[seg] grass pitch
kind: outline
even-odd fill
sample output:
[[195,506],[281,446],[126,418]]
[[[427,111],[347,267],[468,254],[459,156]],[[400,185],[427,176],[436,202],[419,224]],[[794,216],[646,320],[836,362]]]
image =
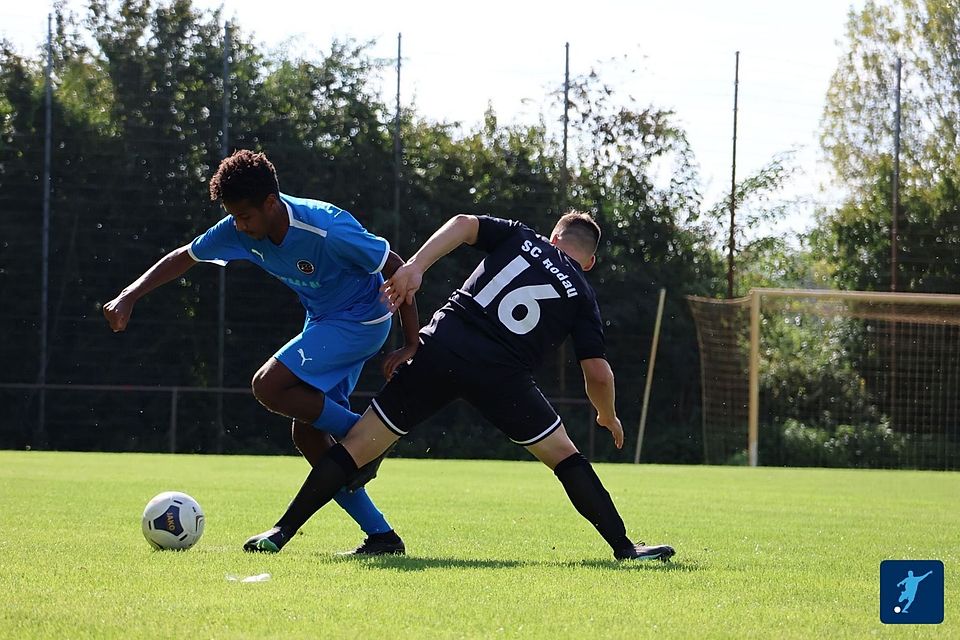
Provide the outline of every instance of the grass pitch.
[[[407,542],[408,557],[345,560],[334,553],[357,545],[362,536],[335,504],[324,508],[278,556],[245,554],[239,549],[246,537],[271,525],[299,486],[308,468],[300,458],[76,453],[0,452],[0,636],[15,638],[209,637],[400,638],[763,638],[960,637],[960,474],[930,472],[610,465],[597,465],[633,536],[677,547],[673,563],[616,564],[598,534],[575,513],[553,475],[538,463],[388,459],[369,491]],[[878,564],[885,559],[941,559],[946,567],[946,621],[940,626],[884,626],[878,620]],[[140,534],[140,515],[147,499],[164,490],[182,490],[197,498],[207,514],[206,533],[194,550],[179,552],[152,552]],[[271,573],[268,582],[241,583],[226,578]]]

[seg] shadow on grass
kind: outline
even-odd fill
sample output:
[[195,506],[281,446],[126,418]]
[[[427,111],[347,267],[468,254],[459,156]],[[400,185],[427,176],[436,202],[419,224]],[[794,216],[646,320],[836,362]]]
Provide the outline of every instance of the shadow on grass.
[[527,567],[544,567],[604,569],[613,571],[693,572],[702,569],[697,563],[672,560],[666,563],[658,561],[620,562],[612,560],[554,561],[528,561],[485,559],[475,559],[440,557],[421,557],[409,556],[377,556],[373,557],[351,556],[336,556],[326,558],[334,562],[353,562],[366,569],[383,569],[413,572],[434,569],[479,569],[486,570],[509,569]]

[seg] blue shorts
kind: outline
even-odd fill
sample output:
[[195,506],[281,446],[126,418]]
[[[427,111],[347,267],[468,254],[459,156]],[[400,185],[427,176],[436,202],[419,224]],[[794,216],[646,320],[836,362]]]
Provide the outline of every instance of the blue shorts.
[[388,318],[376,324],[366,324],[353,320],[307,320],[301,333],[280,349],[274,356],[304,382],[322,391],[336,403],[349,408],[348,398],[353,391],[365,362],[379,352],[389,334],[392,320]]

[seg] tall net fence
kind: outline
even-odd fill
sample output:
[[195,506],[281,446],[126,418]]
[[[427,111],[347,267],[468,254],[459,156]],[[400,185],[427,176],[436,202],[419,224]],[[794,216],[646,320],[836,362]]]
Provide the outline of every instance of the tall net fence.
[[[313,60],[268,57],[239,32],[228,37],[216,14],[186,15],[183,3],[161,7],[146,36],[136,21],[91,15],[95,53],[59,32],[52,46],[51,101],[46,102],[43,60],[24,60],[0,45],[0,293],[0,403],[0,447],[205,452],[292,453],[288,420],[266,412],[249,393],[251,375],[282,345],[301,330],[305,314],[294,293],[254,265],[240,261],[228,265],[221,296],[221,268],[202,264],[138,301],[127,331],[112,335],[102,317],[102,305],[166,253],[188,242],[224,215],[208,196],[208,181],[227,149],[263,149],[277,167],[282,192],[329,201],[349,211],[406,257],[452,214],[466,211],[515,218],[546,234],[558,217],[561,198],[558,146],[539,131],[498,128],[493,121],[476,132],[422,120],[405,107],[398,113],[369,86],[378,65],[357,46],[334,43],[328,56]],[[647,352],[656,304],[654,276],[644,277],[650,295],[645,298],[612,259],[591,274],[608,311],[610,359],[627,389],[640,389],[647,362],[635,354]],[[476,411],[460,403],[445,410],[399,448],[401,453],[464,457],[521,457],[527,455],[486,424]],[[602,457],[618,454],[607,437],[597,437],[573,348],[548,359],[536,374],[577,443]],[[464,248],[437,264],[418,298],[422,323],[467,276],[482,255]],[[383,383],[376,358],[364,368],[353,406],[360,410]],[[692,423],[690,403],[663,398],[665,423]],[[624,424],[635,424],[640,411],[638,392],[619,398]],[[663,353],[688,367],[696,352],[678,339]],[[698,393],[696,383],[671,385],[685,398]],[[666,443],[679,440],[655,426],[647,434]],[[49,238],[48,277],[43,278],[42,238]],[[49,197],[49,230],[43,230],[44,198]],[[396,329],[385,349],[399,345]],[[45,144],[51,148],[47,183]],[[607,248],[618,237],[611,224]],[[627,300],[617,286],[635,294]],[[666,457],[675,452],[650,447]]]
[[697,337],[701,360],[701,382],[704,461],[708,464],[727,464],[742,457],[746,441],[745,428],[748,419],[749,333],[749,307],[740,299],[730,301],[698,297],[689,297],[690,308],[696,325]]
[[[728,463],[745,459],[748,444],[750,403],[756,403],[756,445],[760,465],[843,466],[881,468],[960,469],[960,314],[960,296],[853,292],[797,292],[764,290],[751,293],[758,298],[757,336],[750,333],[750,297],[723,303],[690,299],[700,334],[723,336],[716,340],[701,340],[704,373],[705,441],[719,443],[740,441],[739,450],[724,450]],[[756,370],[756,389],[752,395],[749,388],[750,370]],[[751,339],[755,340],[755,361],[751,356]]]

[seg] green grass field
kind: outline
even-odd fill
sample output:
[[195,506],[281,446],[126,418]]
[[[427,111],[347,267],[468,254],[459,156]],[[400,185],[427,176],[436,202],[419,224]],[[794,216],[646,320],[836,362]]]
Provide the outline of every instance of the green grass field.
[[[369,490],[407,543],[408,557],[346,560],[334,554],[360,542],[360,532],[334,504],[322,510],[278,556],[244,554],[239,548],[247,536],[272,525],[305,476],[306,463],[293,457],[233,457],[126,454],[0,452],[0,590],[0,636],[15,638],[151,637],[250,638],[275,637],[348,638],[765,638],[960,637],[960,473],[665,466],[598,465],[598,471],[619,506],[631,534],[652,543],[671,543],[679,552],[672,563],[616,564],[598,534],[575,513],[552,474],[536,462],[389,460]],[[878,619],[878,570],[882,559],[942,559],[946,568],[946,619],[940,626],[883,626]],[[163,490],[182,490],[196,497],[207,514],[206,533],[198,545],[188,552],[153,552],[140,535],[140,514],[148,499]],[[268,582],[242,583],[226,579],[270,572]]]

